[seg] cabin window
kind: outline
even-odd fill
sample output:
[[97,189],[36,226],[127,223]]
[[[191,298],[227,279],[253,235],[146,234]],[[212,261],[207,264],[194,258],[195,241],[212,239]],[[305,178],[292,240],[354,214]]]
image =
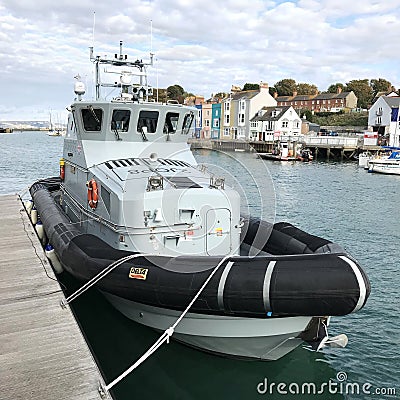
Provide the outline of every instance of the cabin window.
[[94,109],[92,106],[88,106],[88,108],[82,109],[81,112],[84,129],[86,131],[101,131],[102,120],[103,118],[103,113],[102,109],[97,109],[99,108]]
[[140,111],[139,116],[137,127],[137,132],[139,133],[143,133],[143,128],[146,128],[147,131],[144,133],[155,133],[157,129],[157,125],[158,121],[159,113],[158,111]]
[[188,113],[190,114],[186,114],[183,123],[182,134],[188,135],[186,134],[188,134],[192,124],[194,118],[194,114],[192,113]]
[[179,113],[171,112],[167,112],[166,116],[163,133],[166,134],[173,134],[176,132],[178,124],[179,117]]
[[111,126],[111,130],[116,131],[116,130],[120,132],[127,132],[129,128],[130,114],[130,110],[114,110],[112,115]]

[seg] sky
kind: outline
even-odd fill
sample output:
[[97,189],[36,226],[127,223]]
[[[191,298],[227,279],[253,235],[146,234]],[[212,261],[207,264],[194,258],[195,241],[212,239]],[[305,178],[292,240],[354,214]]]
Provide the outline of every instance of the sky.
[[302,0],[294,1],[252,0],[203,0],[199,1],[177,0],[120,0],[116,2],[101,0],[0,0],[0,121],[13,120],[48,120],[50,112],[54,121],[66,119],[66,109],[74,98],[74,76],[79,74],[87,85],[86,100],[93,97],[93,65],[89,59],[89,46],[94,45],[94,55],[109,56],[119,52],[119,40],[124,42],[124,53],[132,60],[139,58],[147,61],[151,50],[155,55],[155,65],[148,70],[150,84],[161,89],[178,83],[188,92],[209,97],[212,93],[229,92],[232,85],[242,86],[246,83],[266,82],[271,86],[281,79],[292,78],[298,83],[314,83],[322,92],[336,82],[345,83],[353,79],[373,79],[384,78],[400,89],[400,0]]

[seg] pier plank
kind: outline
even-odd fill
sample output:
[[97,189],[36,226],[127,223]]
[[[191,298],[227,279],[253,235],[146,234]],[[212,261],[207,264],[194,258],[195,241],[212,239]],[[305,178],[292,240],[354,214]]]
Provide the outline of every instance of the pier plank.
[[100,399],[98,388],[102,377],[70,309],[63,310],[59,304],[63,294],[18,197],[14,195],[0,196],[0,313],[1,317],[0,332],[0,400],[20,399],[45,400]]

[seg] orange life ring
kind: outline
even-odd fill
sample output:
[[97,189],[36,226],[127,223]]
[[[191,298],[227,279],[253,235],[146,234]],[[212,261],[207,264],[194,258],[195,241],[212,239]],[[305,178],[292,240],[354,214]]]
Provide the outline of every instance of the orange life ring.
[[97,207],[98,201],[98,189],[97,182],[93,179],[91,179],[91,180],[87,182],[88,192],[88,203],[91,208],[94,209]]

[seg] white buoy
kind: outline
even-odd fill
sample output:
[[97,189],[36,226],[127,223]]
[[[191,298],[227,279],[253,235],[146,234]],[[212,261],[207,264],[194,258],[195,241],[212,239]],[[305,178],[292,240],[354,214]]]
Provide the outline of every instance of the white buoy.
[[38,218],[38,214],[37,209],[33,206],[31,210],[30,215],[31,221],[33,225],[36,225]]
[[42,222],[39,220],[38,220],[35,226],[36,231],[39,238],[43,246],[45,244],[47,240],[46,235]]
[[26,211],[28,214],[29,215],[32,209],[33,205],[33,201],[31,199],[24,201],[24,206],[26,210]]
[[63,268],[57,256],[53,247],[49,244],[45,246],[45,253],[47,257],[50,261],[56,273],[59,274],[63,272]]

